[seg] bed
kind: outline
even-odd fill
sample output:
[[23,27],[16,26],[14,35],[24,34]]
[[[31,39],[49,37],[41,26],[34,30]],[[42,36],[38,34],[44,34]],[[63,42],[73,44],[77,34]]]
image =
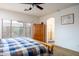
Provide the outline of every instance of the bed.
[[48,48],[44,45],[37,41],[30,38],[22,37],[18,37],[16,38],[12,38],[4,39],[0,39],[0,56],[41,56],[48,55]]

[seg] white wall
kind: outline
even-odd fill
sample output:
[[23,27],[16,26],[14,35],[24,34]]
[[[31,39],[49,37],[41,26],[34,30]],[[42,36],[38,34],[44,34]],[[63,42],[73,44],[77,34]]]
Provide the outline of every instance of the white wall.
[[17,20],[27,22],[34,22],[32,21],[37,20],[37,17],[32,16],[21,13],[17,12],[11,11],[0,9],[0,19],[3,18],[4,19],[13,20]]
[[[1,19],[10,20],[16,20],[28,23],[32,23],[36,21],[38,18],[34,16],[30,16],[25,14],[20,13],[11,11],[0,9],[0,21]],[[1,28],[1,22],[0,24],[0,39],[2,36],[2,28],[1,30],[2,26]]]
[[[56,18],[55,19],[55,37],[54,41],[55,39],[55,44],[62,47],[67,48],[72,50],[77,51],[79,52],[79,5],[77,5],[72,7],[71,7],[57,12],[53,14],[48,15],[43,17],[41,17],[39,22],[44,21],[42,22],[46,23],[46,20],[52,17]],[[72,14],[70,13],[74,13],[74,24],[65,25],[61,25],[61,16],[69,14]]]

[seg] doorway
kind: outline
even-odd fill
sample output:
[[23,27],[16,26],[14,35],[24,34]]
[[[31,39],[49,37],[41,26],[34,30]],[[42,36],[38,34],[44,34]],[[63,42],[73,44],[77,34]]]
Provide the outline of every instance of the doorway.
[[52,41],[54,41],[55,33],[55,18],[49,18],[47,21],[47,42]]

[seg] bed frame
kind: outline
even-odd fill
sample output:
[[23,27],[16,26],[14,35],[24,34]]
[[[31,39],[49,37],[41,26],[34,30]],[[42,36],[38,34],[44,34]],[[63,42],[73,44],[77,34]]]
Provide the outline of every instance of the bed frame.
[[36,40],[37,41],[39,42],[48,48],[49,53],[53,54],[53,51],[54,45],[48,44],[48,43]]

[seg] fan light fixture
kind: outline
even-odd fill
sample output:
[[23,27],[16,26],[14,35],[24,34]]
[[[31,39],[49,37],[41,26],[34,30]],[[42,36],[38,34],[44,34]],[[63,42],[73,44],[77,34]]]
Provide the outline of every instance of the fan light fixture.
[[27,9],[26,7],[24,10],[24,11],[28,11],[33,10],[31,9],[35,6],[29,5],[31,6]]
[[26,7],[24,10],[25,11],[29,11],[33,9],[35,7],[41,10],[43,10],[43,7],[39,6],[40,4],[44,4],[42,3],[21,3],[23,4],[27,4],[31,6],[27,9]]

